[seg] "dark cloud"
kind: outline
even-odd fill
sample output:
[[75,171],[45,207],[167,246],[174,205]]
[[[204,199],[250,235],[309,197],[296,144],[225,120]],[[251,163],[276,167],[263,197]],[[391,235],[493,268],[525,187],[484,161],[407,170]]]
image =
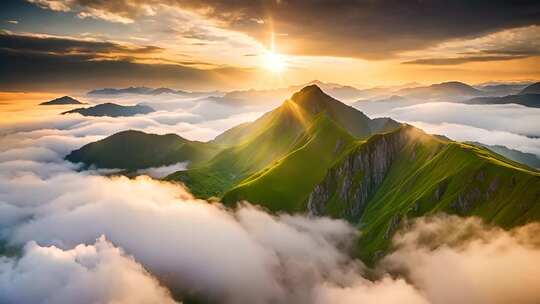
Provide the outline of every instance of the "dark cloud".
[[311,55],[327,55],[348,56],[375,59],[387,58],[403,51],[421,49],[452,39],[476,37],[505,29],[540,24],[540,2],[533,0],[514,1],[492,0],[471,1],[463,0],[448,1],[444,0],[421,1],[385,0],[376,1],[364,0],[348,1],[320,0],[315,2],[310,0],[261,0],[257,1],[247,0],[232,1],[220,0],[175,0],[129,1],[80,0],[71,2],[72,6],[96,9],[123,17],[135,18],[148,12],[148,7],[152,4],[161,3],[195,11],[217,20],[229,28],[245,32],[264,42],[270,41],[268,33],[271,27],[278,33],[287,33],[279,38],[280,51]]
[[45,53],[68,54],[90,54],[95,56],[95,54],[109,54],[113,53],[134,54],[146,54],[155,53],[163,50],[156,46],[129,46],[111,42],[105,41],[86,40],[70,38],[41,35],[23,35],[4,32],[0,32],[0,49],[17,51],[18,52],[34,52]]
[[403,64],[432,65],[455,65],[473,62],[504,61],[518,59],[522,59],[540,55],[540,44],[537,40],[538,36],[537,32],[531,31],[531,36],[523,35],[523,38],[516,41],[512,41],[500,42],[500,46],[497,48],[489,49],[489,48],[476,51],[460,52],[457,57],[428,58],[424,58],[403,62]]
[[497,55],[495,56],[468,56],[462,57],[440,58],[434,58],[418,59],[410,61],[403,62],[403,64],[428,65],[455,65],[473,62],[503,61],[519,59],[526,58],[530,56],[520,55],[515,56],[509,55]]
[[4,33],[0,35],[0,90],[16,91],[35,90],[65,90],[88,89],[100,87],[140,85],[149,86],[167,86],[176,87],[180,85],[195,89],[209,89],[221,86],[233,85],[233,81],[242,80],[250,74],[250,70],[227,67],[212,68],[203,70],[191,66],[205,64],[201,62],[193,62],[189,61],[177,62],[173,61],[165,64],[145,64],[137,62],[138,56],[146,55],[145,59],[158,59],[159,48],[153,46],[137,47],[130,47],[108,42],[100,42],[52,37],[41,37],[18,35]]

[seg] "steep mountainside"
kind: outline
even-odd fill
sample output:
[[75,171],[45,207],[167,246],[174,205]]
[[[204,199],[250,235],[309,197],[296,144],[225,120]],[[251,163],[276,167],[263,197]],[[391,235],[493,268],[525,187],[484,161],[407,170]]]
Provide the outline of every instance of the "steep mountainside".
[[85,104],[69,96],[64,96],[45,102],[39,104],[42,105],[61,105],[80,104]]
[[119,117],[123,117],[132,116],[140,114],[147,114],[156,111],[152,108],[144,105],[124,106],[112,103],[106,103],[86,108],[79,108],[67,111],[60,114],[69,114],[78,113],[84,116],[100,116]]
[[227,190],[241,181],[290,153],[295,147],[297,143],[310,128],[320,113],[323,113],[338,126],[357,138],[365,138],[373,133],[394,128],[400,125],[396,122],[387,118],[371,120],[361,112],[334,99],[326,94],[315,84],[304,88],[287,100],[278,108],[264,115],[253,123],[243,124],[225,132],[214,140],[214,144],[226,145],[230,147],[221,152],[208,162],[190,170],[177,172],[167,177],[168,180],[175,180],[184,182],[195,194],[203,197],[214,196],[220,196]]
[[152,167],[169,165],[180,162],[189,162],[194,165],[202,161],[207,160],[216,154],[221,148],[211,144],[198,142],[192,142],[174,134],[161,135],[149,134],[143,132],[130,130],[117,133],[100,141],[88,144],[77,150],[71,152],[66,159],[72,162],[81,163],[88,167],[93,166],[99,168],[113,168],[124,169],[130,171]]
[[248,200],[264,206],[273,211],[285,211],[292,212],[305,210],[305,205],[302,205],[313,188],[324,176],[329,167],[351,147],[355,139],[344,130],[335,124],[325,113],[321,113],[307,130],[299,137],[291,150],[287,155],[261,170],[245,179],[239,184],[224,195],[222,200],[227,204],[232,204],[241,200]]
[[367,261],[372,260],[386,249],[393,233],[403,221],[409,218],[439,212],[479,216],[489,222],[505,227],[509,227],[535,220],[540,220],[540,173],[508,160],[501,156],[486,149],[471,145],[442,140],[410,126],[405,126],[393,132],[373,136],[365,142],[361,143],[329,170],[325,178],[314,189],[309,196],[307,206],[310,213],[318,215],[328,215],[339,218],[345,218],[357,224],[363,231],[358,253]]

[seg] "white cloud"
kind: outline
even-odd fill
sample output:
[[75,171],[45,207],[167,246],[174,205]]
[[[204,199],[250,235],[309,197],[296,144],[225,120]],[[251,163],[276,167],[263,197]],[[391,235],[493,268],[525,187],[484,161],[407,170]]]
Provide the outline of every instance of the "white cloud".
[[382,261],[385,268],[406,273],[412,283],[423,291],[431,303],[449,304],[454,303],[494,303],[537,303],[540,299],[540,291],[538,287],[540,271],[540,244],[538,236],[540,225],[536,223],[506,231],[500,228],[486,226],[477,218],[464,219],[452,216],[418,219],[411,228],[395,236],[394,240],[398,249]]
[[490,145],[503,145],[513,149],[535,154],[540,157],[540,138],[532,138],[504,131],[494,131],[465,125],[446,123],[435,124],[413,121],[412,120],[411,124],[431,134],[439,134],[444,135],[454,140],[461,141],[475,141]]
[[184,170],[188,167],[186,162],[182,162],[180,163],[174,164],[166,166],[154,167],[138,170],[137,173],[147,175],[154,178],[158,178],[159,179],[167,176],[168,175],[177,171]]
[[27,0],[28,2],[33,3],[37,5],[42,8],[51,10],[56,11],[67,12],[71,10],[69,6],[69,1],[61,0]]
[[0,303],[89,303],[175,303],[167,289],[161,286],[158,281],[139,264],[120,249],[107,242],[104,237],[100,237],[93,245],[78,245],[72,249],[64,250],[53,246],[49,247],[42,247],[31,241],[25,246],[23,255],[20,259],[0,257]]

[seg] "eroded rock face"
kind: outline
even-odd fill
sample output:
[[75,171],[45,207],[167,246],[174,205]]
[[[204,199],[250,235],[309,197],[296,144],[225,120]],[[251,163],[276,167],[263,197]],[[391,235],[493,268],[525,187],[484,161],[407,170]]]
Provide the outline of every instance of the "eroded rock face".
[[346,203],[343,216],[354,219],[360,217],[364,209],[369,198],[382,183],[392,163],[404,146],[411,138],[413,130],[407,127],[403,127],[399,131],[382,135],[377,135],[371,138],[367,143],[348,155],[342,162],[330,169],[325,178],[321,183],[314,188],[308,199],[308,209],[310,214],[315,215],[322,215],[326,214],[326,205],[331,200],[333,195],[337,195],[339,200]]

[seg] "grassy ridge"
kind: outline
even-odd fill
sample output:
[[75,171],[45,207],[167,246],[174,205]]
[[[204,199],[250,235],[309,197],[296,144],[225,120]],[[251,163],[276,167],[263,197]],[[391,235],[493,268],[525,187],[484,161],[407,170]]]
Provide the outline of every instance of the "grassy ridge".
[[86,167],[94,166],[100,168],[117,168],[132,171],[145,168],[169,165],[180,162],[188,162],[195,164],[208,160],[221,150],[221,147],[210,143],[206,143],[189,141],[175,134],[158,135],[145,133],[138,131],[130,130],[117,133],[100,141],[88,144],[77,150],[73,151],[65,158],[72,162],[85,164]]

